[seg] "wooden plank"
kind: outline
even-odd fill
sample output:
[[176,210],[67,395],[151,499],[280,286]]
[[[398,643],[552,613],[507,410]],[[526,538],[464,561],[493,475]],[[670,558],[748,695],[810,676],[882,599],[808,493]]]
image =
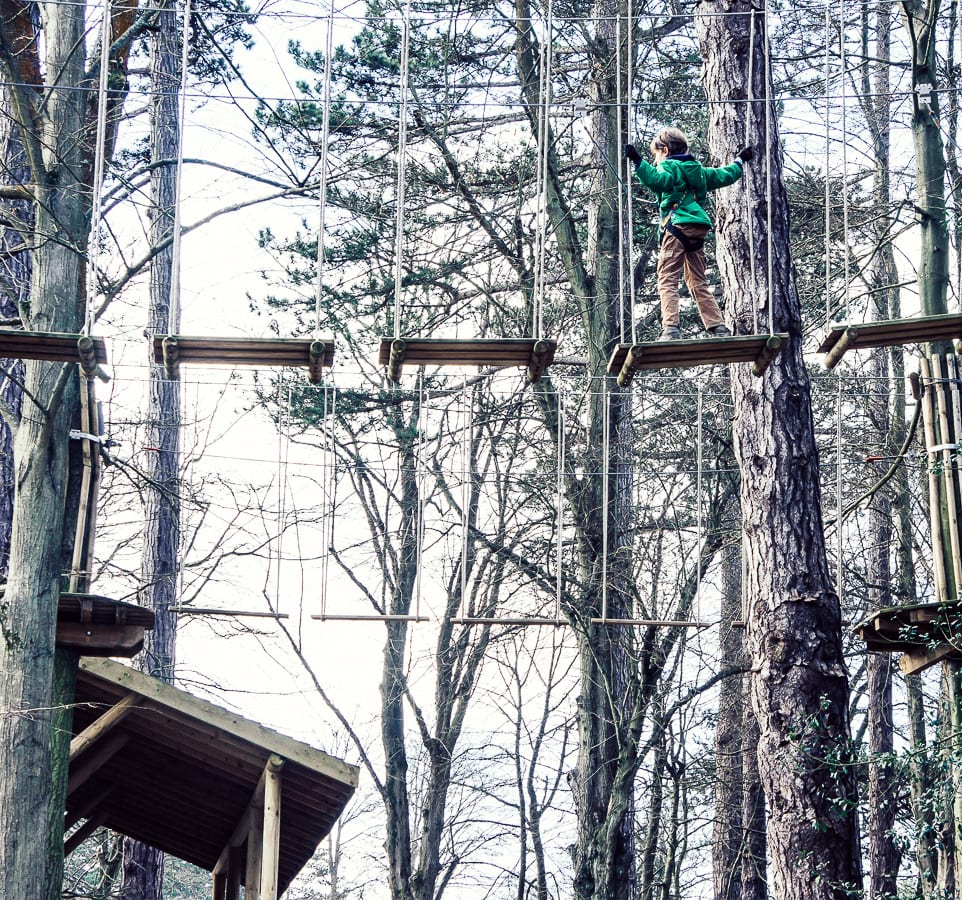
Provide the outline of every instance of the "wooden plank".
[[637,371],[671,368],[686,368],[704,365],[729,364],[744,362],[756,363],[762,371],[788,338],[787,334],[771,335],[745,335],[655,342],[636,344],[621,344],[616,347],[609,359],[607,371],[619,376],[619,384],[627,386]]
[[155,612],[149,608],[93,594],[62,592],[58,600],[58,622],[82,621],[84,605],[89,603],[90,615],[89,621],[98,624],[140,625],[144,628],[152,628],[155,621]]
[[833,323],[818,348],[819,353],[829,353],[843,337],[849,328],[856,328],[858,348],[869,348],[891,346],[912,343],[934,342],[962,339],[962,313],[947,314],[906,319],[861,323]]
[[84,336],[91,342],[89,346],[93,362],[98,365],[106,364],[107,360],[106,346],[102,338],[97,338],[76,334],[30,331],[14,329],[0,329],[0,358],[33,359],[47,361],[80,362],[80,351],[77,344]]
[[379,348],[378,364],[387,368],[391,380],[399,380],[400,366],[434,366],[495,367],[522,366],[529,369],[529,378],[535,382],[553,361],[557,346],[557,341],[520,338],[471,339],[423,338],[405,337],[398,338],[382,338]]
[[69,759],[71,763],[80,755],[126,718],[136,705],[141,701],[140,697],[134,694],[128,694],[118,703],[114,705],[90,725],[77,735],[73,737],[70,744]]
[[129,736],[123,733],[117,733],[106,740],[93,752],[85,755],[81,763],[73,767],[69,774],[67,794],[72,794],[98,772],[100,768],[122,749],[129,739]]
[[63,854],[65,858],[68,856],[99,828],[104,824],[105,818],[101,813],[88,819],[69,836],[65,838],[64,845]]
[[182,364],[236,365],[292,367],[304,366],[316,372],[319,367],[329,367],[333,365],[335,349],[333,338],[227,338],[174,335],[155,335],[152,341],[153,361],[171,370]]
[[86,656],[121,657],[130,658],[136,655],[143,647],[145,636],[145,627],[138,625],[109,625],[92,623],[86,624],[75,622],[58,622],[56,629],[56,644],[58,648],[75,650]]

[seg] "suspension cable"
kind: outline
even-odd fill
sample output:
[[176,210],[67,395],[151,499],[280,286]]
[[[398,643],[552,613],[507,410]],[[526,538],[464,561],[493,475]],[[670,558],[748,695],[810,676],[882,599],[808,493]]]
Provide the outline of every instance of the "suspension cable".
[[186,114],[186,97],[191,11],[191,0],[184,0],[184,11],[181,42],[181,77],[178,107],[178,129],[179,133],[176,166],[176,178],[174,204],[174,218],[171,251],[171,271],[170,294],[168,308],[168,333],[173,333],[180,320],[181,298],[181,274],[182,212],[184,153],[184,137]]
[[319,338],[321,329],[323,289],[326,263],[325,232],[326,206],[330,128],[333,35],[334,25],[334,0],[331,0],[329,11],[325,41],[325,60],[323,74],[321,151],[320,155],[318,227],[316,256],[315,309],[314,338]]
[[403,16],[400,67],[398,134],[397,184],[396,193],[396,214],[394,283],[394,339],[400,338],[404,240],[404,221],[407,150],[407,112],[409,73],[410,12],[410,0],[407,0]]

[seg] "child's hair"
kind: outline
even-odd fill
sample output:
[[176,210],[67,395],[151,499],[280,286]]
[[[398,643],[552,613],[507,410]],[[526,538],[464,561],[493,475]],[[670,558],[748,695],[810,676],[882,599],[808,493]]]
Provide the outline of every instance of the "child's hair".
[[651,143],[650,148],[653,154],[656,150],[663,149],[667,149],[669,155],[681,154],[687,152],[689,148],[689,143],[686,135],[680,130],[676,128],[665,128],[657,134]]

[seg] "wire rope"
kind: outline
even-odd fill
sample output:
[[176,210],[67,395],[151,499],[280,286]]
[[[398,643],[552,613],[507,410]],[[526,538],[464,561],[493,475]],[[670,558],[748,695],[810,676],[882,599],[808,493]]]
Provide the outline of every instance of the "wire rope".
[[470,546],[470,519],[469,515],[471,479],[471,434],[473,423],[473,395],[468,388],[467,380],[464,380],[462,392],[462,467],[461,490],[462,522],[462,538],[460,584],[462,607],[467,610],[468,569]]
[[831,100],[829,94],[829,87],[831,76],[831,0],[825,4],[825,59],[824,63],[825,97],[825,143],[824,234],[825,298],[826,325],[831,321],[831,239],[831,201],[830,178],[831,142]]
[[333,33],[334,27],[334,0],[331,0],[325,39],[322,99],[322,122],[319,182],[318,229],[316,255],[315,308],[314,339],[319,338],[321,329],[322,306],[326,259],[325,234],[329,153],[331,98]]
[[[630,235],[625,235],[625,192],[617,185],[617,220],[622,249],[618,255],[618,313],[620,337],[620,343],[626,343],[625,310],[625,251],[630,252]],[[622,140],[624,122],[623,113],[623,99],[621,71],[623,71],[622,60],[621,16],[616,19],[615,28],[616,60],[616,150],[617,159],[623,159]],[[630,171],[626,183],[630,197]]]
[[88,337],[91,333],[94,319],[93,300],[97,290],[97,276],[96,251],[102,219],[102,192],[105,173],[105,152],[107,109],[107,96],[112,20],[110,0],[104,1],[101,29],[100,54],[93,172],[92,176],[90,226],[87,245],[86,286],[86,299],[83,332]]
[[426,506],[425,493],[427,463],[425,459],[425,439],[430,396],[424,389],[424,378],[423,373],[419,378],[418,396],[419,404],[417,421],[418,430],[415,448],[415,477],[417,496],[415,515],[415,582],[414,586],[415,602],[415,618],[421,620],[421,608],[423,589],[423,550],[425,531],[425,510]]
[[332,486],[333,424],[334,388],[323,384],[322,405],[323,426],[322,430],[321,479],[324,506],[321,519],[321,529],[322,539],[320,604],[322,617],[326,616],[329,584],[329,566],[331,551],[331,537],[329,529],[333,520]]
[[556,388],[556,400],[558,412],[556,495],[557,514],[556,519],[557,540],[556,553],[555,615],[556,621],[561,621],[563,586],[563,571],[564,557],[563,553],[565,496],[564,489],[564,471],[566,456],[566,426],[562,388],[560,384]]
[[537,225],[535,274],[535,284],[532,301],[532,327],[534,339],[538,340],[542,337],[544,296],[546,292],[547,272],[547,236],[549,227],[548,210],[548,200],[550,133],[549,125],[551,98],[552,60],[553,0],[548,0],[546,15],[545,38],[541,48],[541,58],[539,62],[539,112],[536,144],[537,148],[538,168],[536,179],[536,189],[538,200],[536,219]]
[[772,138],[772,85],[770,36],[769,32],[768,9],[766,5],[762,19],[763,25],[764,47],[765,132],[766,160],[766,219],[767,237],[766,241],[767,261],[767,305],[768,321],[767,325],[769,332],[774,331],[774,270],[773,247],[773,205]]
[[840,374],[836,378],[837,385],[836,406],[836,504],[837,508],[836,519],[837,524],[836,531],[837,549],[836,572],[836,592],[840,601],[843,595],[844,580],[843,561],[843,513],[844,509],[843,498],[842,455],[842,378]]
[[[625,180],[627,198],[627,250],[630,329],[632,345],[637,343],[636,305],[637,301],[633,264],[634,232],[633,199],[634,190],[632,164],[626,159],[628,174]],[[632,129],[634,123],[632,87],[633,83],[634,43],[634,21],[633,0],[627,0],[627,31],[625,52],[626,88],[625,108],[628,129]]]
[[174,216],[171,255],[171,279],[168,312],[168,333],[174,333],[179,326],[181,303],[181,264],[183,177],[184,161],[184,136],[186,116],[186,91],[188,64],[191,9],[191,0],[184,0],[184,9],[181,42],[181,70],[180,93],[178,105],[178,141],[174,206]]
[[601,618],[603,622],[608,620],[608,559],[609,529],[608,524],[609,494],[610,446],[609,426],[610,422],[610,392],[605,379],[602,394],[602,509],[602,538],[601,583],[602,611]]
[[280,613],[281,603],[283,558],[283,547],[286,528],[287,506],[287,480],[289,452],[289,413],[292,401],[291,385],[286,382],[283,371],[278,378],[276,402],[278,410],[277,481],[277,530],[275,540],[277,551],[277,563],[275,571],[275,612]]
[[[756,20],[756,10],[752,6],[749,16],[748,83],[746,97],[747,102],[744,123],[744,146],[749,146],[751,139],[751,132],[752,110],[755,99],[753,78],[754,66],[754,48]],[[745,196],[747,210],[748,234],[748,241],[749,247],[755,247],[754,221],[751,192],[746,189]],[[750,280],[754,290],[757,281],[757,270],[755,252],[749,252]],[[752,316],[753,334],[758,334],[758,310],[759,304],[757,300],[752,303]]]
[[696,478],[696,577],[695,600],[695,619],[701,621],[702,556],[702,545],[704,528],[702,495],[703,491],[703,389],[700,382],[697,387],[697,400],[696,404],[697,426],[696,443],[697,447]]
[[400,338],[401,328],[402,276],[403,272],[405,191],[407,160],[407,113],[409,74],[410,14],[410,0],[407,0],[403,17],[400,62],[397,171],[396,202],[395,258],[394,271],[394,339]]

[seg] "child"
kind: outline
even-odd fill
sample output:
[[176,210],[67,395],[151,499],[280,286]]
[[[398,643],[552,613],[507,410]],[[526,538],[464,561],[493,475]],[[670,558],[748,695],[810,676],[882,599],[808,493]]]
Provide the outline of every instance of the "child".
[[625,156],[635,165],[635,173],[639,180],[658,195],[661,220],[661,244],[657,267],[657,278],[663,330],[659,340],[678,340],[681,336],[679,325],[679,277],[683,270],[686,284],[696,303],[707,333],[714,337],[730,336],[717,302],[706,282],[704,244],[712,223],[703,206],[708,192],[734,183],[741,177],[743,164],[752,158],[752,148],[742,149],[730,165],[716,168],[704,167],[690,154],[687,136],[677,128],[667,128],[658,133],[649,146],[656,160],[654,166],[643,160],[633,144],[626,147]]

